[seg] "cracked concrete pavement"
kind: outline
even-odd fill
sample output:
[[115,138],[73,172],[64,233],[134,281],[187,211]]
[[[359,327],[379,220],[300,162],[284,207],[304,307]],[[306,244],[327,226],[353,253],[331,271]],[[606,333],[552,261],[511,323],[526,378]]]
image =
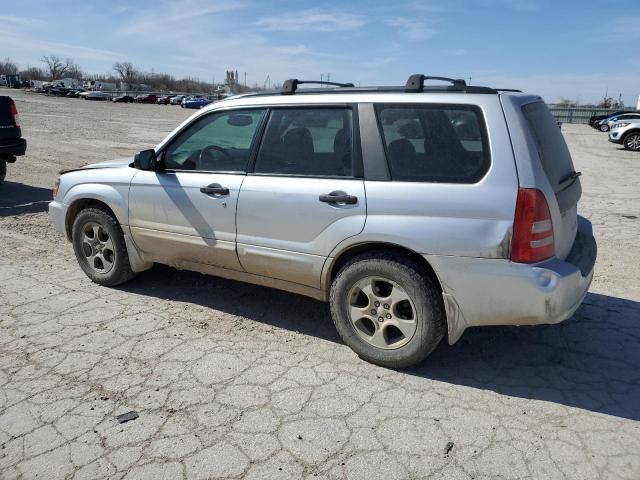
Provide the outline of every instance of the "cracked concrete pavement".
[[[190,113],[177,108],[149,105],[117,105],[43,97],[13,91],[29,143],[28,155],[9,167],[7,183],[0,188],[0,478],[159,479],[241,478],[258,479],[527,479],[640,479],[640,264],[637,257],[640,232],[640,156],[607,143],[605,136],[584,126],[563,126],[577,167],[583,174],[584,195],[579,210],[592,220],[600,248],[596,277],[586,301],[571,320],[554,326],[469,329],[455,346],[441,345],[422,366],[397,372],[364,363],[338,340],[325,304],[290,294],[158,266],[121,288],[109,289],[92,284],[77,267],[70,243],[52,231],[45,216],[49,190],[60,168],[122,156],[155,143]],[[137,419],[120,425],[115,416],[135,409]]]

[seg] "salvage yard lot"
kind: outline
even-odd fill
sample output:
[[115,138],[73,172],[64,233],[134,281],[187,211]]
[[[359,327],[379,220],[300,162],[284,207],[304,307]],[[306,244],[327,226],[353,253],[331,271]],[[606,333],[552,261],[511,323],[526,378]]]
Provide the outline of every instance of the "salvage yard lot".
[[[41,96],[12,91],[29,145],[27,155],[8,167],[7,180],[0,192],[0,478],[309,478],[364,479],[441,478],[640,479],[640,155],[607,143],[606,136],[581,124],[563,126],[584,190],[579,212],[592,221],[600,249],[594,282],[583,306],[570,321],[554,326],[469,329],[455,346],[441,345],[424,365],[404,371],[387,370],[363,362],[338,339],[325,304],[291,294],[158,266],[115,290],[92,285],[77,265],[70,244],[48,225],[46,207],[58,170],[125,156],[154,145],[193,112],[170,106],[118,104]],[[136,410],[138,419],[119,425],[115,416]]]

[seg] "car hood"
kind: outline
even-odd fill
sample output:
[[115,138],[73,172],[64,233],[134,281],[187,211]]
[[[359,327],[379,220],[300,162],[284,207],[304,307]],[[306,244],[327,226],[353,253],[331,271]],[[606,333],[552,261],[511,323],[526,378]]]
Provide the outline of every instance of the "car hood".
[[63,174],[85,169],[92,169],[115,168],[120,168],[129,166],[133,161],[133,157],[128,157],[119,159],[85,165],[79,168],[61,170],[59,174]]
[[127,166],[133,163],[133,157],[126,157],[128,158],[123,158],[102,162],[91,164],[86,165],[81,168],[87,169],[104,168],[119,168]]

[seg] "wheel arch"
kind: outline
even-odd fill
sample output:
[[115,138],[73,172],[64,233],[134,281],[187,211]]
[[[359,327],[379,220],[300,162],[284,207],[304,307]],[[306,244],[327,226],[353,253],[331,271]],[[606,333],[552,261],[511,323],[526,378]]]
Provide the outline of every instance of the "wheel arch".
[[622,143],[624,144],[629,136],[633,134],[640,134],[640,128],[634,128],[630,130],[626,132],[625,132],[622,138]]
[[93,198],[87,198],[85,197],[74,200],[67,209],[65,217],[65,232],[68,240],[71,241],[72,235],[72,227],[76,217],[83,210],[87,208],[97,208],[102,210],[114,217],[120,224],[120,222],[113,210],[109,207],[107,203],[99,199]]
[[383,242],[366,242],[348,246],[341,251],[326,265],[322,283],[324,291],[328,291],[336,275],[345,264],[353,258],[366,252],[380,250],[394,252],[402,256],[409,257],[424,269],[424,271],[434,283],[442,294],[442,285],[434,269],[424,256],[408,248],[396,244]]

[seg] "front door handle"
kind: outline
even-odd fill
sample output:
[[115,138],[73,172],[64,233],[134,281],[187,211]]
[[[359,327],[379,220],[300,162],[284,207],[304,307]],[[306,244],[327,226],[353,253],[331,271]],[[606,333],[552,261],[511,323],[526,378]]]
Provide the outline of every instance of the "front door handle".
[[319,201],[327,203],[339,203],[352,205],[357,203],[358,199],[357,197],[348,194],[342,191],[334,191],[328,194],[323,194],[319,196]]
[[210,195],[229,195],[229,189],[225,187],[224,187],[217,183],[213,183],[205,187],[200,187],[200,192]]

